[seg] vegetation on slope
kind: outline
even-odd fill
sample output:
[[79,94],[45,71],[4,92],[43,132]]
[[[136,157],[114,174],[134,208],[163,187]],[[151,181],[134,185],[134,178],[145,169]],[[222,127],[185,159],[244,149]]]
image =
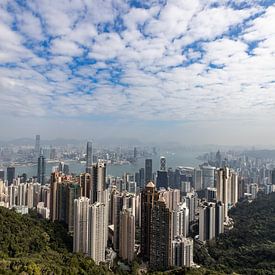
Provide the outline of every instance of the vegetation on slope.
[[59,223],[52,223],[46,220],[41,220],[31,216],[18,214],[13,211],[0,207],[0,274],[106,274],[110,273],[106,266],[99,266],[95,265],[92,259],[86,258],[83,255],[72,253],[72,238],[68,235],[64,226]]
[[200,247],[196,246],[195,259],[198,263],[211,269],[229,274],[233,273],[246,274],[275,274],[275,192],[267,196],[262,194],[259,198],[250,203],[246,201],[239,203],[238,206],[230,211],[230,215],[234,220],[235,224],[233,229],[227,233],[221,235],[215,242],[211,242],[205,247]]

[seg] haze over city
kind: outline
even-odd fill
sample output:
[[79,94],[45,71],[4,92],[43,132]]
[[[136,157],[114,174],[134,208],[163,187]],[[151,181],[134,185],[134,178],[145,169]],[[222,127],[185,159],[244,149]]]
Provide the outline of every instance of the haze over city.
[[14,1],[10,0],[0,2],[0,90],[1,128],[0,140],[22,137],[32,137],[39,132],[46,139],[58,138],[97,139],[109,137],[135,139],[145,142],[175,142],[182,144],[274,145],[274,129],[273,125],[275,113],[274,41],[275,10],[274,1],[183,1],[179,0],[161,1],[77,1]]

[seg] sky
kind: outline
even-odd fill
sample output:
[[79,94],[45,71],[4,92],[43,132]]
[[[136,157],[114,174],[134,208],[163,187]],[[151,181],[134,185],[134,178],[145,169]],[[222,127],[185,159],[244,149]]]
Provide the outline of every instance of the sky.
[[0,0],[0,112],[1,126],[0,139],[23,137],[31,137],[39,133],[43,138],[113,139],[136,139],[143,142],[173,142],[183,144],[275,145],[275,1],[179,0],[127,0]]

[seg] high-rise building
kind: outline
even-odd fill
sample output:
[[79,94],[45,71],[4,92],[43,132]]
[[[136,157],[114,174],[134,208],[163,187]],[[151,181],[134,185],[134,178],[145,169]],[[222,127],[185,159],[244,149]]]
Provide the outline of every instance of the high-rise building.
[[156,182],[158,190],[160,188],[168,188],[168,175],[167,171],[161,170],[162,171],[157,171],[157,177]]
[[81,196],[82,196],[86,197],[91,198],[91,174],[87,173],[82,173],[79,178],[80,182],[81,190]]
[[15,167],[7,167],[7,177],[8,185],[11,185],[12,184],[14,179],[15,179]]
[[53,221],[58,220],[58,185],[61,180],[61,179],[58,172],[55,172],[51,174],[50,193],[50,220]]
[[92,175],[91,194],[91,198],[90,198],[92,203],[99,201],[99,199],[98,199],[101,195],[101,194],[106,188],[106,163],[102,161],[100,161],[98,162],[92,166]]
[[143,189],[145,182],[145,169],[144,168],[140,168],[139,170],[140,182],[140,187],[142,187]]
[[181,267],[185,266],[190,268],[193,264],[193,239],[191,238],[185,238],[181,236],[177,236],[172,242],[172,266]]
[[88,173],[91,171],[89,170],[93,163],[93,157],[92,146],[92,142],[87,141],[89,142],[87,142],[86,153],[86,172]]
[[183,197],[183,202],[186,202],[187,207],[189,210],[189,219],[190,223],[193,223],[196,219],[196,214],[198,207],[198,196],[196,192],[189,192],[191,193],[187,193],[186,196]]
[[217,199],[217,189],[213,187],[207,187],[205,191],[205,196],[208,202],[215,202]]
[[74,182],[70,182],[67,186],[67,190],[66,206],[66,222],[68,226],[68,230],[69,232],[73,232],[74,230],[74,201],[80,197],[81,195],[80,189],[80,185],[79,184]]
[[215,203],[204,203],[199,209],[199,240],[203,242],[207,240],[211,240],[215,238],[216,236],[215,232],[216,224],[216,220]]
[[205,241],[214,239],[215,237],[224,232],[224,206],[222,202],[215,203],[211,202],[205,202],[204,204],[200,206],[199,211],[199,240],[203,242]]
[[217,191],[217,201],[221,201],[224,205],[224,216],[226,222],[228,219],[228,209],[232,206],[233,206],[237,203],[239,196],[238,194],[239,190],[239,183],[238,174],[232,171],[227,167],[222,168],[218,169],[217,174],[217,185],[216,183]]
[[44,185],[45,183],[45,174],[46,168],[45,157],[41,154],[38,159],[37,174],[37,179],[40,184],[41,182],[41,185]]
[[163,270],[167,270],[170,265],[171,267],[171,214],[170,210],[166,206],[166,204],[164,199],[161,195],[158,200],[154,204],[152,210],[152,218],[150,226],[150,240],[149,249],[150,253],[149,258],[149,265],[152,269]]
[[40,135],[36,135],[35,144],[34,153],[35,151],[35,159],[37,159],[39,157],[40,153]]
[[208,187],[214,187],[214,183],[215,179],[214,174],[215,176],[215,167],[207,166],[202,166],[202,179],[203,183],[202,185],[203,189],[206,189]]
[[108,212],[107,207],[104,203],[96,202],[89,207],[89,220],[88,243],[88,256],[92,258],[97,265],[101,262],[105,262],[105,252],[107,245],[108,223]]
[[123,195],[119,192],[114,192],[112,195],[112,200],[111,198],[112,206],[112,217],[111,219],[114,226],[114,230],[113,245],[115,251],[118,251],[119,249],[119,240],[120,232],[119,234],[120,226],[120,212],[122,211],[123,207]]
[[156,200],[158,200],[159,194],[156,192],[154,183],[152,182],[148,182],[150,183],[147,183],[145,188],[142,192],[141,197],[141,254],[143,258],[144,261],[148,261],[150,258],[150,248],[152,236],[151,232],[152,214],[152,210],[154,206]]
[[146,184],[151,181],[153,180],[152,162],[152,159],[146,159],[145,162],[145,184]]
[[168,173],[167,171],[168,177],[168,186],[171,188],[177,188],[175,184],[175,173],[172,168],[168,168]]
[[194,172],[194,187],[196,191],[200,191],[202,188],[202,170],[198,169],[195,169]]
[[159,192],[159,196],[165,197],[164,198],[165,202],[167,207],[172,211],[176,209],[181,200],[180,194],[180,190],[178,189],[174,189],[168,188],[167,190],[165,189],[160,189]]
[[88,240],[89,212],[89,205],[90,201],[88,198],[84,197],[80,197],[80,198],[75,200],[74,203],[74,230],[73,247],[73,251],[76,252],[80,252],[86,255],[88,254],[90,247],[88,250]]
[[166,158],[163,156],[161,156],[160,159],[160,171],[166,171]]
[[189,233],[189,210],[186,205],[186,203],[180,203],[175,210],[172,211],[172,225],[171,229],[172,237],[172,241],[175,237],[180,236],[187,237]]
[[130,262],[134,259],[135,245],[135,217],[132,213],[131,207],[126,209],[123,209],[120,213],[120,219],[119,240],[119,256],[124,260],[128,260],[126,261]]

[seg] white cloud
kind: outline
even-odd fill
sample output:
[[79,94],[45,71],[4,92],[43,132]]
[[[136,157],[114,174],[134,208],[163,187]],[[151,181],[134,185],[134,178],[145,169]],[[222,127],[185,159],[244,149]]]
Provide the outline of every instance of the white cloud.
[[[127,1],[118,0],[106,1],[82,1],[48,0],[46,1],[28,1],[28,10],[11,0],[14,9],[13,13],[9,12],[4,2],[0,3],[0,11],[2,15],[0,19],[0,64],[10,63],[0,68],[0,107],[2,112],[6,114],[30,116],[63,116],[76,117],[102,115],[120,119],[124,117],[142,121],[147,120],[186,121],[207,120],[246,119],[252,116],[260,118],[263,113],[272,118],[275,114],[274,79],[275,31],[270,27],[274,22],[274,5],[267,8],[258,6],[251,0],[251,8],[233,9],[230,1],[192,1],[170,0],[163,6],[154,1],[149,3],[151,7],[147,9],[130,7]],[[251,42],[257,42],[252,49]],[[233,30],[237,25],[239,30]]]

